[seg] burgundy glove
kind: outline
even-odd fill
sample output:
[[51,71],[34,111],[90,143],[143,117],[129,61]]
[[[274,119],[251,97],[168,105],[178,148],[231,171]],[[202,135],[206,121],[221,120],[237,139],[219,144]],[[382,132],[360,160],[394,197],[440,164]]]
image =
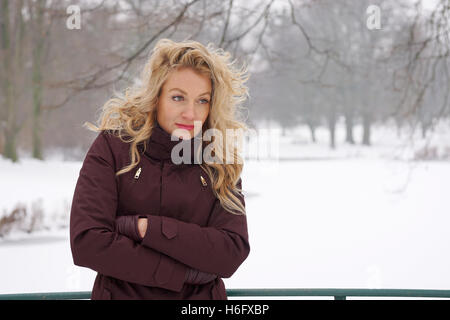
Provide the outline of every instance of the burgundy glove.
[[185,279],[185,283],[190,284],[203,284],[207,283],[216,279],[217,275],[204,272],[195,269],[189,268],[186,273]]
[[138,226],[138,219],[141,217],[138,215],[127,215],[123,216],[119,216],[116,220],[115,231],[130,238],[136,242],[140,242],[143,240],[142,239],[139,233]]

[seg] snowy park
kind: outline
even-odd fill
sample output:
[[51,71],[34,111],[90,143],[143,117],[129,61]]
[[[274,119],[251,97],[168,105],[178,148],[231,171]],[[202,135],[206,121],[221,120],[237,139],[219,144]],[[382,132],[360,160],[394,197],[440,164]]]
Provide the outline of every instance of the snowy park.
[[[242,178],[247,210],[251,253],[235,274],[224,281],[228,289],[235,288],[390,288],[413,289],[449,289],[450,281],[447,272],[450,267],[450,260],[447,254],[450,241],[449,225],[450,199],[447,194],[450,187],[450,162],[437,160],[413,160],[419,149],[434,147],[441,154],[449,144],[450,136],[447,123],[443,123],[425,140],[417,133],[412,136],[405,132],[400,140],[395,130],[380,128],[373,129],[373,146],[341,144],[333,150],[328,147],[326,132],[318,130],[318,141],[315,145],[308,140],[308,132],[300,127],[283,136],[277,128],[270,129],[277,143],[269,146],[273,154],[266,154],[265,159],[245,160]],[[69,241],[69,219],[71,202],[82,161],[63,161],[55,151],[47,161],[34,160],[24,156],[17,164],[3,158],[0,163],[1,212],[4,216],[21,202],[29,212],[42,211],[41,227],[30,233],[16,228],[0,239],[0,292],[5,293],[91,291],[96,272],[73,265]],[[343,133],[338,129],[338,141]]]
[[[92,290],[97,271],[75,265],[69,236],[72,231],[76,264],[96,268],[105,277],[96,282],[91,299],[156,299],[167,296],[190,300],[201,297],[215,300],[226,297],[226,289],[365,289],[446,290],[423,295],[406,292],[406,297],[450,298],[450,231],[450,36],[450,0],[259,0],[247,1],[187,0],[183,1],[101,0],[24,1],[2,0],[0,27],[0,294],[80,292],[84,298]],[[173,167],[157,161],[174,160],[173,141],[189,133],[189,138],[197,137],[198,128],[213,135],[202,139],[212,142],[208,152],[221,163],[208,165],[208,176],[193,176],[201,170],[196,167]],[[225,215],[221,207],[245,211],[230,193],[241,178],[248,232],[236,217]],[[229,134],[244,133],[239,157],[228,156]],[[146,243],[156,253],[126,239],[131,229],[135,242],[156,235],[164,241],[153,240]],[[106,223],[120,231],[116,216],[124,216],[123,232],[105,233]],[[123,144],[111,137],[97,136],[104,131],[120,132]],[[135,163],[143,146],[148,146],[146,163]],[[88,150],[92,151],[82,176],[80,188],[75,189]],[[162,217],[136,217],[148,208]],[[126,175],[114,181],[100,169]],[[179,278],[170,275],[179,265]],[[386,298],[403,297],[401,291]],[[337,293],[338,298],[358,296]],[[230,276],[222,281],[214,275]]]

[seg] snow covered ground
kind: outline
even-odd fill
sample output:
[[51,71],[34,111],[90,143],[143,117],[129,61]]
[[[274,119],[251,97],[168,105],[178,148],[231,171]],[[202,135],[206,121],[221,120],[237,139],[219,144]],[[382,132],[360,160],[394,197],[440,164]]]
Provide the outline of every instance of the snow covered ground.
[[[277,151],[276,158],[261,160],[247,160],[244,165],[243,182],[248,218],[251,254],[231,279],[224,279],[227,288],[371,288],[436,289],[450,289],[450,258],[448,254],[450,247],[450,196],[450,160],[411,161],[415,153],[426,145],[437,148],[440,159],[445,159],[450,142],[450,126],[448,122],[443,124],[426,141],[418,134],[407,140],[406,132],[398,139],[395,131],[388,128],[374,128],[372,147],[343,144],[344,129],[339,126],[336,151],[328,148],[328,137],[325,130],[317,130],[317,146],[309,142],[309,133],[303,128],[288,131],[285,137],[277,136],[278,145],[270,146],[271,152]],[[42,208],[46,229],[29,234],[15,231],[0,240],[0,293],[75,291],[91,291],[95,271],[73,265],[68,238],[68,218],[73,192],[81,165],[80,161],[63,161],[54,157],[43,162],[26,158],[15,164],[0,158],[0,217],[8,213],[21,201],[30,210]],[[354,135],[359,137],[361,128],[357,128]]]

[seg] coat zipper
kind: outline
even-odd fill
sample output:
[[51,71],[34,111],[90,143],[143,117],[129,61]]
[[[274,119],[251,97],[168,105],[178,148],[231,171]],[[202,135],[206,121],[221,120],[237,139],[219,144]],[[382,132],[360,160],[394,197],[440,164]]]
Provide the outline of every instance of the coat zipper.
[[136,183],[139,178],[142,171],[142,167],[139,167],[134,176],[134,180],[133,178],[132,183]]
[[142,166],[141,168],[140,166],[136,173],[134,177],[134,179],[137,179],[135,180],[139,179],[140,174],[142,170]]

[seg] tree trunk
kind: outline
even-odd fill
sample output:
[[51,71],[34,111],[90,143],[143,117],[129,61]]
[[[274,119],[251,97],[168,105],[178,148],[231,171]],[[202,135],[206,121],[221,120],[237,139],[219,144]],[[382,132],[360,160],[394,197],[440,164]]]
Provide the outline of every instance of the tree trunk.
[[313,143],[316,143],[316,139],[315,130],[316,129],[315,125],[311,122],[307,122],[308,128],[310,129],[311,137]]
[[2,89],[4,96],[4,105],[2,109],[6,111],[1,114],[2,127],[1,126],[4,139],[3,156],[8,159],[11,159],[14,163],[18,160],[16,148],[16,139],[15,126],[16,116],[13,102],[14,100],[14,87],[13,80],[14,78],[12,64],[12,55],[10,33],[11,35],[10,20],[9,14],[10,14],[9,4],[8,0],[2,0],[1,7],[1,45],[3,53],[3,67],[4,73],[2,76]]
[[402,123],[399,117],[396,116],[395,118],[396,128],[397,138],[401,138],[402,124]]
[[421,130],[422,138],[425,139],[426,137],[427,130],[427,126],[422,120],[421,125]]
[[425,139],[428,131],[430,130],[432,122],[426,119],[423,119],[426,117],[423,117],[420,122],[421,128],[422,138]]
[[10,159],[14,162],[17,162],[18,160],[17,150],[16,145],[16,139],[17,135],[15,130],[7,130],[5,133],[5,137],[4,154],[3,154],[5,158]]
[[351,111],[347,111],[346,113],[345,111],[345,117],[346,135],[346,139],[345,141],[351,144],[355,144],[353,133],[353,114]]
[[328,122],[330,137],[330,147],[331,149],[335,149],[336,145],[335,142],[336,116],[336,111],[333,106],[328,118]]
[[37,10],[35,20],[34,40],[33,61],[33,76],[32,80],[33,94],[33,119],[32,123],[33,145],[32,157],[38,159],[43,160],[42,151],[41,135],[42,135],[41,121],[42,115],[41,111],[42,101],[42,72],[41,68],[44,44],[44,30],[43,26],[44,2],[37,2]]
[[372,118],[370,113],[368,112],[364,112],[363,115],[363,135],[362,144],[365,145],[370,146],[371,144],[370,140],[371,138],[371,126]]

